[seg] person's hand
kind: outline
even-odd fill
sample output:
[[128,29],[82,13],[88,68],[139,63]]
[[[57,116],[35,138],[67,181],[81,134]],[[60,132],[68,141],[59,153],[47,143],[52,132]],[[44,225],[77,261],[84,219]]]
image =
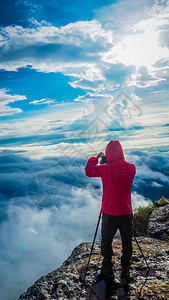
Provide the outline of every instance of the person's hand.
[[101,156],[102,157],[106,155],[102,152],[100,152],[97,156],[98,160]]

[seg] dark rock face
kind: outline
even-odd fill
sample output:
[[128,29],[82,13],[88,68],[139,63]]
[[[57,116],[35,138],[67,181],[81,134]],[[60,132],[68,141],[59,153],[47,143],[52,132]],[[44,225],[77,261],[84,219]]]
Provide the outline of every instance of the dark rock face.
[[[102,259],[100,255],[100,243],[96,242],[94,247],[84,287],[82,288],[81,281],[84,277],[85,272],[91,247],[91,243],[84,243],[75,248],[70,256],[60,268],[42,277],[22,295],[20,296],[19,300],[41,300],[68,299],[73,300],[77,299],[82,300],[94,300],[98,299],[90,287],[95,279],[95,275],[100,271]],[[169,299],[169,243],[155,239],[143,237],[145,238],[137,238],[140,246],[149,265],[150,269],[147,280],[145,287],[144,285],[147,271],[145,262],[134,240],[133,241],[133,255],[131,269],[131,274],[135,280],[130,286],[129,294],[125,296],[119,288],[116,294],[110,299],[126,299],[135,300],[140,299],[145,300],[152,299],[154,300]],[[116,279],[119,280],[121,272],[120,262],[121,252],[121,239],[114,239],[113,244],[113,250],[114,254],[112,258]],[[102,293],[99,294],[99,299],[105,300],[104,293],[104,289]],[[141,294],[139,294],[141,289]]]
[[148,227],[148,232],[150,236],[150,237],[160,239],[166,240],[169,239],[169,205],[167,205],[163,207],[159,207],[159,208],[154,210],[150,216],[149,218]]

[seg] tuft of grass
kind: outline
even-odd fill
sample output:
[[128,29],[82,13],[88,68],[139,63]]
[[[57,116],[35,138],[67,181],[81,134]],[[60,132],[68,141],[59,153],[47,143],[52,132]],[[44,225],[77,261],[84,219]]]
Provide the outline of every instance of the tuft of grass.
[[153,205],[155,204],[149,204],[148,206],[144,207],[140,207],[134,210],[133,227],[133,233],[137,236],[148,236],[147,227],[148,229],[148,223],[149,217],[153,210],[157,208]]

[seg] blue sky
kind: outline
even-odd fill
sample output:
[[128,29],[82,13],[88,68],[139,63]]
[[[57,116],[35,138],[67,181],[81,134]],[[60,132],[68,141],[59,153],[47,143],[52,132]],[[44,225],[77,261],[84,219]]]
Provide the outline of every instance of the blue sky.
[[16,298],[40,277],[58,267],[67,257],[73,248],[83,241],[92,240],[101,201],[102,190],[100,180],[96,178],[90,179],[85,176],[84,169],[88,157],[104,150],[108,142],[113,139],[119,139],[124,149],[125,158],[135,164],[137,171],[132,190],[132,202],[134,208],[152,203],[163,195],[168,199],[169,191],[169,81],[169,31],[168,27],[169,13],[169,1],[136,0],[104,1],[78,0],[74,1],[64,0],[39,1],[23,0],[2,0],[0,4],[0,172],[0,231],[2,246],[0,261],[3,271],[0,275],[2,300],[10,300]]
[[[102,142],[103,149],[109,139],[118,138],[126,149],[168,149],[168,116],[168,76],[169,64],[168,23],[169,5],[168,1],[73,1],[19,1],[1,1],[0,14],[1,25],[0,32],[1,43],[0,70],[0,103],[1,107],[0,122],[1,129],[0,136],[2,149],[18,150],[21,146],[27,156],[40,155],[36,148],[43,145],[42,157],[50,153],[50,143],[52,152],[57,156],[63,153],[65,144],[81,144],[85,155],[93,154],[95,148],[101,150],[98,141]],[[87,132],[92,122],[96,122],[97,136],[92,152],[88,144],[89,141],[93,143],[92,134],[90,129],[90,138],[82,137],[82,133]],[[127,105],[123,106],[126,100]]]

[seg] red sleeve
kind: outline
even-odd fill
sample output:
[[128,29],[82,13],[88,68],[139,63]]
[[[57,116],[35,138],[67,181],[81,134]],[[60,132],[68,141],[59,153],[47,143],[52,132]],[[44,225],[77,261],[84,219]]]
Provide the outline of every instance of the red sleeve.
[[85,168],[85,172],[88,177],[101,177],[100,166],[97,166],[98,162],[98,158],[96,157],[91,157],[88,161],[86,166]]

